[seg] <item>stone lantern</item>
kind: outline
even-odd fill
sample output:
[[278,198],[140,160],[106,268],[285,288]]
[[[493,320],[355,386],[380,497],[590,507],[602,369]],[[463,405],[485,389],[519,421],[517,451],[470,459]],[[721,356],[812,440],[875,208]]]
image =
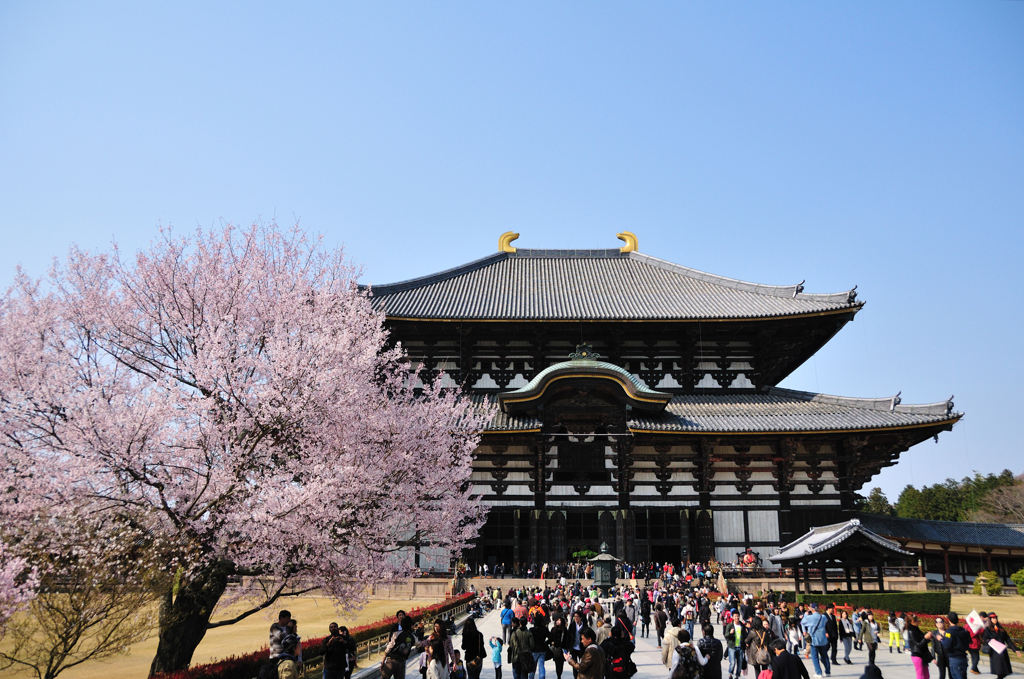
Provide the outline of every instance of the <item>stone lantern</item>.
[[600,553],[588,561],[593,564],[593,585],[601,589],[603,597],[607,597],[609,589],[615,585],[616,579],[615,575],[616,565],[621,560],[608,553],[608,547],[607,543],[602,543],[600,547]]

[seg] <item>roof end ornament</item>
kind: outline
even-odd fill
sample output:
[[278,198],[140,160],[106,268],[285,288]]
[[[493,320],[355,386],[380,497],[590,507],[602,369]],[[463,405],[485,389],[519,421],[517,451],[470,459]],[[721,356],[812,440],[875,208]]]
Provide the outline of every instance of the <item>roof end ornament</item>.
[[901,390],[896,395],[892,397],[890,407],[890,412],[895,411],[896,406],[901,405]]
[[598,353],[593,351],[592,345],[584,343],[576,346],[576,351],[567,356],[572,360],[596,360],[602,356]]
[[804,286],[806,279],[800,281],[800,283],[796,285],[794,289],[793,298],[794,298],[800,293],[804,292]]
[[629,231],[626,231],[616,234],[616,237],[624,242],[624,246],[620,248],[620,253],[625,253],[639,251],[638,244],[638,239],[636,235]]
[[510,244],[511,242],[519,238],[520,234],[510,231],[502,233],[499,239],[499,252],[514,253],[518,250]]
[[847,303],[852,303],[856,300],[857,296],[857,292],[856,291],[858,286],[856,284],[848,293],[848,298]]

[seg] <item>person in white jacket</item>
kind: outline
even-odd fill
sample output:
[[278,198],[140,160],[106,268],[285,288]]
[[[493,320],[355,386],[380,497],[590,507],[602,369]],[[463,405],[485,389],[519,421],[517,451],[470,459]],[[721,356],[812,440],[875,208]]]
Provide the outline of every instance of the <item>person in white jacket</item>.
[[701,652],[699,646],[691,641],[690,635],[685,629],[681,629],[678,633],[678,638],[679,644],[673,652],[672,661],[669,676],[670,678],[674,672],[681,659],[678,649],[681,645],[692,648],[699,665],[703,666],[707,664],[708,659]]

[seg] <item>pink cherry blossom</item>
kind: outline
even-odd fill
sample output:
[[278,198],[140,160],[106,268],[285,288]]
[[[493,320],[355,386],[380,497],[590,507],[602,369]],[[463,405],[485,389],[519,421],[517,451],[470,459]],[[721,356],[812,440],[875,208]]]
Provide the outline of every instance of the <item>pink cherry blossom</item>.
[[[181,239],[166,230],[152,247],[126,260],[119,251],[92,253],[74,249],[43,284],[20,275],[0,304],[0,454],[4,458],[0,519],[25,536],[40,522],[95,513],[123,516],[148,535],[167,572],[220,603],[227,574],[251,574],[222,600],[257,597],[262,604],[283,593],[318,587],[348,607],[360,602],[366,582],[403,578],[413,572],[412,543],[459,551],[475,536],[486,510],[470,492],[471,454],[492,410],[475,406],[456,389],[442,389],[439,381],[416,390],[401,346],[389,347],[382,319],[356,284],[358,272],[338,250],[329,250],[297,229],[282,231],[272,224],[241,231],[231,226]],[[162,594],[161,645],[153,671],[186,666],[198,641],[182,641],[173,621],[195,614],[205,625],[213,611],[181,594],[171,597],[169,576]],[[192,646],[172,654],[170,644]]]

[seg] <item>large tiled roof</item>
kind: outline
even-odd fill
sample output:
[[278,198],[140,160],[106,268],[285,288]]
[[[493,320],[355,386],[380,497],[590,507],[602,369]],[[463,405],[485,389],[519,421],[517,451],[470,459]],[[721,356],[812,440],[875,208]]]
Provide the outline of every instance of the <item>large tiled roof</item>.
[[954,545],[1024,548],[1024,533],[1010,525],[966,522],[938,521],[902,518],[862,513],[856,515],[863,525],[876,533],[895,540],[916,541]]
[[866,527],[857,518],[844,523],[815,527],[795,541],[781,548],[779,553],[768,558],[775,564],[798,561],[832,550],[851,538],[859,535],[878,546],[879,550],[895,556],[901,555],[913,556],[913,554],[902,549],[899,544],[878,535]]
[[[871,430],[948,422],[959,418],[950,401],[924,405],[901,405],[896,397],[881,399],[861,399],[831,396],[771,387],[765,394],[699,394],[674,396],[661,414],[634,413],[628,424],[632,430],[663,432],[698,433],[738,433]],[[507,416],[500,423],[496,420],[490,429],[497,430],[514,426],[515,417]],[[516,426],[518,430],[532,427]]]
[[803,285],[773,286],[755,284],[705,273],[636,252],[623,253],[618,250],[519,250],[513,253],[501,252],[437,274],[388,285],[370,286],[373,305],[393,318],[522,320],[681,320],[779,317],[859,308],[855,290],[832,294],[804,294]]

